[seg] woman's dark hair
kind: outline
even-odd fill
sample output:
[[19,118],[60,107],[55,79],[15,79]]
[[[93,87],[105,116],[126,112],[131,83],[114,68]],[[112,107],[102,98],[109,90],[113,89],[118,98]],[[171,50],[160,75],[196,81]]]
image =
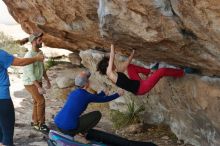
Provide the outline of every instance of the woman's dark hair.
[[107,68],[109,63],[109,58],[107,57],[103,57],[101,61],[100,59],[100,61],[97,65],[97,70],[100,74],[105,75],[106,75]]

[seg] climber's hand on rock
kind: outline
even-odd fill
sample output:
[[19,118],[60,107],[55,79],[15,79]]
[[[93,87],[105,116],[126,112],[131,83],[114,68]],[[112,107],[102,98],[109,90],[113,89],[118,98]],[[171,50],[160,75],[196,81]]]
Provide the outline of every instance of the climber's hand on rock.
[[124,95],[124,90],[120,89],[118,92],[119,95],[122,96]]
[[107,95],[109,95],[109,90],[108,89],[104,89],[103,92]]

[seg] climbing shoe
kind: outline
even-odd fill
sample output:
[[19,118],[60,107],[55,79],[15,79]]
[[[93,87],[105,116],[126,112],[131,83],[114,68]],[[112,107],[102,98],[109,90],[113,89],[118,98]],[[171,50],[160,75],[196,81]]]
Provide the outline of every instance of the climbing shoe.
[[152,70],[157,70],[159,66],[159,63],[157,63],[150,68]]
[[201,72],[197,69],[188,67],[184,67],[184,72],[187,74],[200,74]]

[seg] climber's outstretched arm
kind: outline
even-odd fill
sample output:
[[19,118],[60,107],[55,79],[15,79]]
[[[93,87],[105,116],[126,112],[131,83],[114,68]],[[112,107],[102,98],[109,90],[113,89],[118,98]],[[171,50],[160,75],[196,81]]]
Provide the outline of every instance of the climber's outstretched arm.
[[126,71],[128,66],[131,62],[133,58],[135,51],[133,50],[128,59],[122,63],[120,67],[118,69],[119,72],[125,72]]
[[115,55],[115,51],[114,46],[115,45],[111,44],[111,50],[110,54],[109,63],[107,69],[107,75],[112,73],[113,71],[114,61]]

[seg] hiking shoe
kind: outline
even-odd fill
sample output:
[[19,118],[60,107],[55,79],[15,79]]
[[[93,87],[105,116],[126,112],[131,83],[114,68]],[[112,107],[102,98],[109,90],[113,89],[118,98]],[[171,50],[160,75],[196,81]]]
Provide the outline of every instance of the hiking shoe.
[[39,131],[43,133],[48,134],[50,129],[44,124],[36,124],[32,122],[31,123],[31,127],[32,125],[33,129]]
[[34,130],[39,130],[40,129],[39,124],[31,122],[31,126],[32,126]]
[[39,131],[43,132],[41,133],[47,133],[45,134],[49,133],[50,129],[48,128],[46,124],[39,124]]

